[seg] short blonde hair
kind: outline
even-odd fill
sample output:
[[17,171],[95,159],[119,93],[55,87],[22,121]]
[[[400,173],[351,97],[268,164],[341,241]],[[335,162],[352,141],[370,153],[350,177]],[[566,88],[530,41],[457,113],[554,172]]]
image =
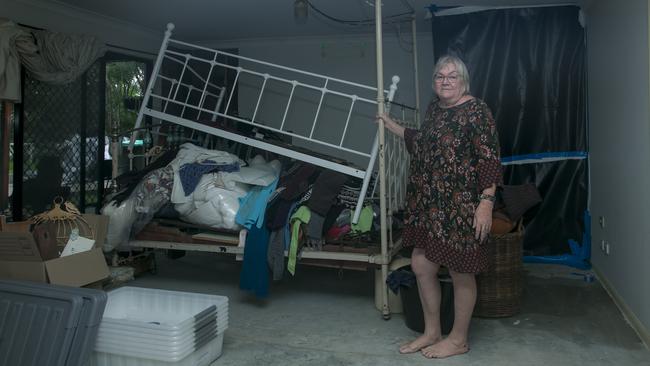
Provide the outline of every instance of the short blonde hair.
[[432,86],[435,91],[435,77],[443,67],[449,64],[453,64],[455,67],[461,82],[463,89],[463,94],[470,94],[470,84],[469,73],[467,68],[465,64],[459,57],[451,55],[444,55],[439,58],[434,67],[432,78]]

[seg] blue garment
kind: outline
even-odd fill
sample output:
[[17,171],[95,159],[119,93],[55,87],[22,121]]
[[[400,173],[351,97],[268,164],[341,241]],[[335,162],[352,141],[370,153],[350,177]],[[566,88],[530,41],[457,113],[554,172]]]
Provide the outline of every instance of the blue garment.
[[259,226],[253,225],[247,234],[244,251],[243,265],[240,274],[240,289],[251,291],[259,298],[264,298],[268,296],[269,290],[269,273],[266,261],[269,239],[269,231],[262,225]]
[[239,171],[240,168],[238,163],[226,164],[220,164],[211,160],[204,160],[206,161],[186,164],[181,166],[178,172],[184,192],[186,196],[192,194],[204,174],[206,174],[215,171],[234,172]]
[[274,191],[278,182],[277,177],[272,183],[265,187],[259,186],[255,186],[248,192],[246,196],[239,198],[240,207],[235,218],[236,223],[248,229],[255,225],[260,228],[263,223],[267,204],[269,198]]

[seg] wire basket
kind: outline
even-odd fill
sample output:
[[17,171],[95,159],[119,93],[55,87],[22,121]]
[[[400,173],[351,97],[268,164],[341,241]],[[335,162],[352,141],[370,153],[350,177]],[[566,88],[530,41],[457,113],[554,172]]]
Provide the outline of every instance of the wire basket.
[[496,318],[513,316],[519,312],[521,308],[523,289],[523,256],[522,249],[524,230],[520,221],[515,231],[502,235],[490,238],[489,269],[485,272],[477,275],[477,301],[474,311],[474,316]]

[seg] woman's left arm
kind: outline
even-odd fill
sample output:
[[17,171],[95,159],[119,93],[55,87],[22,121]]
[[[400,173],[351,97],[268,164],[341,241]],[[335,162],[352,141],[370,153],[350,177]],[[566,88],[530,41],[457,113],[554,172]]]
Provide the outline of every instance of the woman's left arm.
[[485,240],[490,232],[492,224],[492,211],[495,199],[496,187],[502,184],[502,174],[498,136],[495,122],[489,109],[486,104],[482,103],[482,107],[476,111],[476,119],[474,127],[475,131],[472,141],[473,148],[477,159],[477,169],[479,189],[479,201],[475,212],[473,226],[475,230],[475,237],[481,241]]

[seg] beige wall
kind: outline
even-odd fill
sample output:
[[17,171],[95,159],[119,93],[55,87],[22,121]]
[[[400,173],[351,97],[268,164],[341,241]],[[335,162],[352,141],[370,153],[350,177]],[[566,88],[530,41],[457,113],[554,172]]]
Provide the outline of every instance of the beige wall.
[[[592,244],[594,265],[611,285],[614,293],[633,314],[632,322],[638,321],[646,333],[650,327],[650,210],[650,148],[648,48],[648,5],[646,0],[615,1],[593,1],[587,9],[589,110],[590,122]],[[601,239],[610,242],[610,254],[606,255],[600,248]],[[605,228],[599,225],[599,216],[605,217]]]

